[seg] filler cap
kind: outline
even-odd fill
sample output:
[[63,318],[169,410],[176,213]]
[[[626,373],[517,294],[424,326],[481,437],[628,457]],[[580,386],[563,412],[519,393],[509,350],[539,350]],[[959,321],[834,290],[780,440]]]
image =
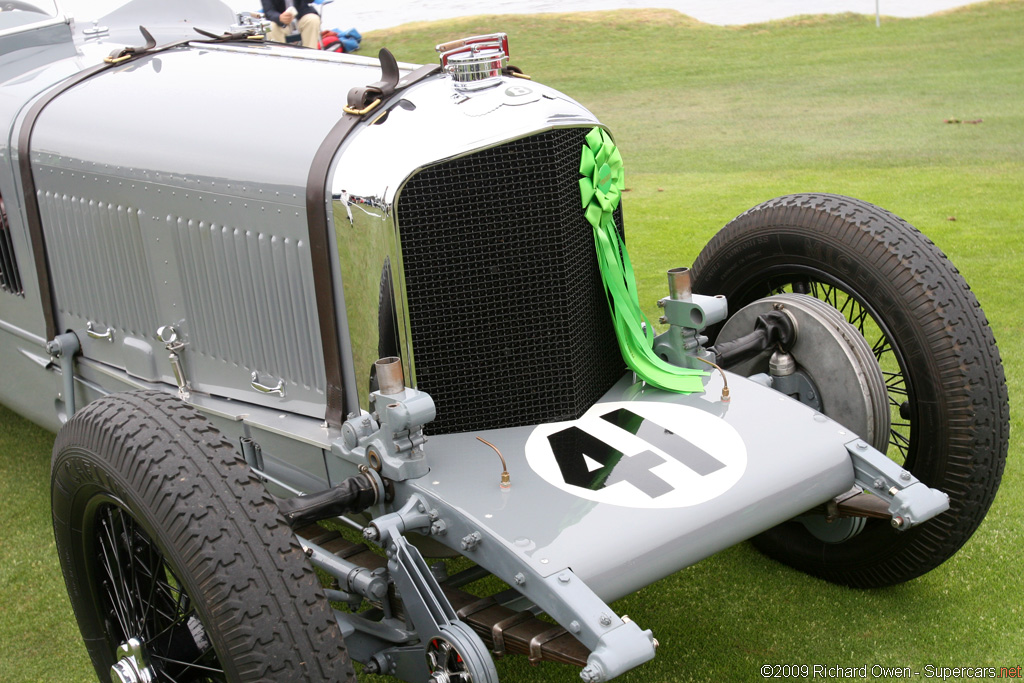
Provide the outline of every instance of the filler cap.
[[495,85],[499,82],[509,57],[508,38],[504,32],[461,39],[438,45],[434,48],[440,55],[440,62],[444,71],[452,77],[454,86],[458,90],[468,91],[484,89]]

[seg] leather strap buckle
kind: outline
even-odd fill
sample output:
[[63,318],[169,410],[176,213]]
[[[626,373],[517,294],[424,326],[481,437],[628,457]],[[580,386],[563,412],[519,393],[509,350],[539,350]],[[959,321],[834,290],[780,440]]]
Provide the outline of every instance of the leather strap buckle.
[[365,107],[360,109],[357,109],[350,105],[346,105],[342,108],[345,113],[359,116],[363,116],[374,110],[378,106],[382,103],[382,98],[378,98]]
[[145,27],[141,26],[139,28],[146,42],[145,45],[138,47],[126,47],[112,52],[109,56],[104,59],[104,62],[108,64],[118,64],[129,60],[136,56],[148,53],[156,47],[156,41],[150,32]]

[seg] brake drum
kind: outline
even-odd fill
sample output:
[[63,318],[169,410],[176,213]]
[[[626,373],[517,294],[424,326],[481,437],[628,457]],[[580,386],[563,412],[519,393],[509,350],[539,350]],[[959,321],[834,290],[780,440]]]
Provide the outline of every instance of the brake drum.
[[[882,370],[864,336],[834,307],[814,297],[802,294],[784,293],[755,301],[734,314],[723,326],[716,343],[733,340],[753,330],[757,317],[776,309],[786,312],[795,323],[795,342],[789,350],[800,370],[804,371],[818,388],[823,413],[850,430],[883,453],[887,451],[890,425],[889,401]],[[770,350],[729,367],[730,371],[747,377],[760,373],[768,373]]]

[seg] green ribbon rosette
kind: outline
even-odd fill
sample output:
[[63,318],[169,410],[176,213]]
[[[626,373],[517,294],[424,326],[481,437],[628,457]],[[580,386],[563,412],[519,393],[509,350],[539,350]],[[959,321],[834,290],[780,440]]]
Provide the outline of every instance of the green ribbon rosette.
[[582,149],[579,186],[586,218],[593,228],[599,266],[620,350],[628,367],[646,382],[664,390],[682,393],[703,392],[702,371],[674,366],[664,361],[653,353],[654,330],[639,306],[634,273],[626,247],[615,225],[613,213],[619,204],[624,185],[623,166],[620,153],[606,132],[596,127],[586,135],[586,144]]

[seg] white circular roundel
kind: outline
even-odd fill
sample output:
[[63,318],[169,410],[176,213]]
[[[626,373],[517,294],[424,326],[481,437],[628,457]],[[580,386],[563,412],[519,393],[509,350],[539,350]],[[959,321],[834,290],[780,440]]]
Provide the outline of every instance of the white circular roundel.
[[746,448],[738,432],[722,419],[699,409],[673,404],[635,401],[596,404],[578,420],[540,425],[533,431],[526,444],[526,454],[529,464],[541,477],[562,490],[596,502],[636,508],[671,508],[692,506],[716,498],[735,485],[745,470],[747,462]]

